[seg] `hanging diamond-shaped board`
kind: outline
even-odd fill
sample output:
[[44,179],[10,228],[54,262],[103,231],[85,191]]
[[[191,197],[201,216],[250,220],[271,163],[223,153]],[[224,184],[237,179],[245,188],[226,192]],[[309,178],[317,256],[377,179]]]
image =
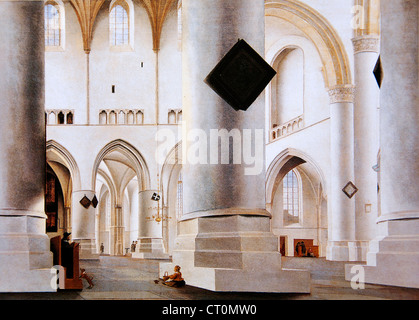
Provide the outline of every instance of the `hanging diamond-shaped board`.
[[223,99],[236,110],[241,110],[246,111],[262,92],[276,74],[275,70],[244,40],[239,40],[221,60],[208,75],[204,81]]
[[155,201],[159,201],[160,199],[160,195],[156,193],[153,193],[152,197],[150,198]]
[[91,202],[92,205],[95,209],[97,207],[98,201],[96,196],[95,194]]
[[373,71],[374,76],[379,87],[380,89],[382,84],[383,78],[383,72],[381,60],[381,56],[379,56]]
[[351,181],[346,184],[346,185],[342,190],[347,196],[347,197],[351,199],[358,191],[358,189]]
[[87,209],[90,206],[91,202],[85,195],[80,201],[81,205]]

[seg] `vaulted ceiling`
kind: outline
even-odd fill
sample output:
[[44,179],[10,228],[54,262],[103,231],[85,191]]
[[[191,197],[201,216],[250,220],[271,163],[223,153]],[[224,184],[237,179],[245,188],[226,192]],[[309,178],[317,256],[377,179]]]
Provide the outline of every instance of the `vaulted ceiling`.
[[[93,27],[98,13],[105,1],[106,0],[70,0],[71,3],[77,15],[80,25],[82,31],[84,51],[88,54],[91,49],[91,43],[93,36]],[[170,8],[176,0],[136,0],[144,6],[148,14],[151,26],[153,37],[153,50],[158,51],[160,47],[160,40],[163,24]]]

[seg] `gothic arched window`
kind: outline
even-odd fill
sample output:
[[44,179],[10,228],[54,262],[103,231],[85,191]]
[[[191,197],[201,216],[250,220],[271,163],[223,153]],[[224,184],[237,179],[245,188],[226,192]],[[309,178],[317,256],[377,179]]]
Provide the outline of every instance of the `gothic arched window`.
[[67,115],[66,120],[67,124],[73,124],[73,113],[71,112],[70,111]]
[[116,115],[115,111],[112,110],[109,114],[109,124],[117,124],[117,113]]
[[283,178],[283,204],[284,220],[292,220],[292,222],[299,223],[300,207],[300,195],[299,180],[295,171],[296,170],[292,170]]
[[99,115],[99,124],[107,124],[107,115],[106,111],[102,110]]
[[143,124],[144,122],[144,115],[143,111],[140,110],[136,112],[136,123],[139,124]]
[[60,46],[61,43],[60,38],[61,34],[60,21],[60,9],[58,5],[55,1],[47,1],[44,7],[45,35],[45,46]]
[[58,115],[58,124],[65,124],[65,118],[64,113],[60,111]]
[[173,110],[169,110],[168,115],[168,124],[175,124],[176,122],[176,112]]
[[110,14],[110,42],[112,46],[122,46],[129,44],[130,31],[129,33],[129,17],[128,13],[129,7],[125,1],[116,1],[111,9]]

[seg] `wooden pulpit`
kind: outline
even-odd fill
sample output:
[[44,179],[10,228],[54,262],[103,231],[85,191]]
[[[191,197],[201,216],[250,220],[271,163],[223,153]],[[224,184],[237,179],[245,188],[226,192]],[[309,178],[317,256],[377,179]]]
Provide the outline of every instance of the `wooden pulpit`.
[[79,244],[74,242],[67,246],[63,246],[60,235],[50,239],[50,249],[53,254],[53,264],[55,265],[62,266],[65,276],[63,277],[59,277],[59,279],[64,279],[64,283],[60,282],[58,287],[61,289],[83,289],[82,279],[80,279],[79,254]]

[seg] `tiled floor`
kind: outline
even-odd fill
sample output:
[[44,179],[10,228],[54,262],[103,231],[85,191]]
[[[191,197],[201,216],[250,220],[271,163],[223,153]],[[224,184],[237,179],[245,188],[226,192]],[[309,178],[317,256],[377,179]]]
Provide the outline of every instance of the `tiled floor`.
[[325,261],[324,259],[300,258],[283,258],[283,267],[292,268],[309,269],[311,273],[311,294],[305,294],[234,293],[217,293],[186,285],[182,288],[173,288],[154,283],[158,276],[158,270],[159,260],[135,260],[123,257],[110,257],[102,256],[99,261],[81,261],[81,267],[85,268],[87,273],[93,275],[95,286],[89,290],[86,282],[84,289],[80,291],[60,291],[56,293],[0,293],[0,300],[20,300],[24,299],[39,300],[90,300],[419,300],[419,289],[401,288],[366,284],[365,289],[355,290],[351,288],[350,282],[344,280],[344,267],[345,263]]

